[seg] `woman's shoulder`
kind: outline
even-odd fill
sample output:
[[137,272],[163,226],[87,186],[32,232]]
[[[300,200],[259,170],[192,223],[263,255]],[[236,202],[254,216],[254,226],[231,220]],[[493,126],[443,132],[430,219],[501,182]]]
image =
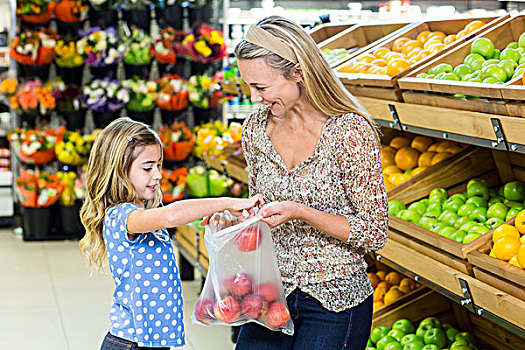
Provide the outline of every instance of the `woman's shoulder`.
[[268,106],[263,105],[259,105],[252,113],[251,112],[245,120],[243,124],[243,129],[246,128],[252,128],[256,126],[260,125],[267,119],[268,111]]
[[341,132],[347,136],[361,136],[374,135],[374,130],[375,126],[372,125],[368,119],[363,116],[359,114],[350,112],[351,113],[345,113],[335,117],[335,125]]

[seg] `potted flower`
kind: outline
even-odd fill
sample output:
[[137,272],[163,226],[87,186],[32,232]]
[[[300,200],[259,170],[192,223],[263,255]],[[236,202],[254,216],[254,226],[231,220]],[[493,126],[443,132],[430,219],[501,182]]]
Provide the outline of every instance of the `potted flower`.
[[53,222],[53,213],[52,208],[59,198],[64,188],[57,175],[51,174],[47,172],[30,172],[22,170],[20,176],[16,178],[16,191],[22,207],[22,216],[23,240],[39,240],[48,238]]
[[10,55],[18,63],[20,75],[18,76],[28,78],[33,77],[37,77],[42,80],[47,80],[49,76],[50,65],[53,60],[55,55],[54,48],[56,44],[56,33],[49,29],[43,28],[39,30],[34,30],[26,29],[20,33],[20,35],[14,38],[11,44]]
[[126,47],[124,55],[124,66],[126,78],[132,78],[136,76],[143,79],[148,79],[151,68],[151,56],[150,52],[152,41],[149,35],[145,34],[143,30],[133,26],[132,29],[131,35],[127,36],[123,41]]
[[201,24],[194,33],[187,35],[181,43],[176,45],[177,54],[186,57],[191,61],[193,75],[205,74],[206,69],[213,67],[213,62],[218,62],[227,56],[226,49],[222,33],[219,31],[206,24]]
[[186,159],[190,154],[195,144],[195,137],[187,127],[184,122],[175,122],[169,126],[165,124],[159,131],[159,136],[163,145],[164,160],[169,161],[181,161]]
[[154,0],[122,0],[120,4],[123,6],[122,15],[122,19],[127,23],[128,27],[134,25],[142,29],[147,33],[150,34],[151,14],[151,6],[158,4],[158,1]]
[[172,124],[186,109],[189,102],[189,94],[187,90],[187,82],[176,75],[169,74],[160,78],[158,83],[159,91],[156,102],[160,109],[162,120],[164,124]]
[[51,112],[55,107],[55,100],[50,91],[47,87],[43,86],[39,80],[31,80],[17,86],[16,91],[10,98],[9,101],[11,109],[18,111],[21,119],[21,123],[31,127],[35,126],[36,122],[38,118],[49,120]]
[[20,19],[23,25],[28,28],[33,29],[37,29],[41,27],[46,27],[49,25],[50,19],[54,9],[54,1],[48,0],[17,0],[16,14]]
[[180,30],[176,30],[172,27],[168,27],[161,30],[158,37],[155,40],[151,48],[151,52],[157,61],[160,76],[161,76],[167,73],[174,73],[182,76],[185,60],[178,59],[175,49],[175,43],[178,42],[180,43],[186,35],[186,33]]
[[182,199],[184,195],[185,183],[186,182],[187,168],[179,168],[173,171],[169,171],[163,170],[162,173],[161,186],[163,197],[163,203],[170,203]]
[[106,79],[96,79],[89,84],[82,87],[82,93],[83,99],[88,108],[92,111],[95,125],[98,128],[102,128],[108,125],[113,120],[117,118],[125,105],[129,100],[129,91],[121,85],[118,81]]
[[202,24],[211,22],[213,15],[213,11],[212,0],[188,0],[189,4],[188,9],[188,16],[190,27],[195,28]]
[[159,3],[155,8],[156,19],[159,27],[161,28],[172,27],[178,30],[182,30],[183,26],[183,9],[182,5],[187,1],[183,0],[164,0]]
[[118,5],[118,0],[89,0],[89,11],[88,9],[89,20],[91,27],[98,27],[103,28],[116,27],[118,23],[118,13],[116,9],[117,3]]
[[55,130],[51,129],[44,130],[38,129],[16,129],[15,131],[8,133],[8,140],[10,141],[13,148],[19,155],[21,162],[29,164],[47,164],[55,159],[55,147],[56,139],[64,134],[66,128],[60,127]]
[[115,28],[111,27],[104,30],[99,27],[95,27],[88,30],[77,43],[77,52],[84,57],[86,64],[90,67],[91,74],[94,79],[102,79],[107,78],[111,79],[116,77],[117,65],[122,60],[125,49],[125,45],[120,41],[117,32]]
[[63,164],[75,167],[85,164],[87,162],[94,140],[93,136],[91,134],[83,135],[76,131],[66,131],[61,139],[56,142],[55,151],[57,159]]
[[77,44],[73,40],[68,43],[62,40],[58,40],[55,49],[55,61],[57,69],[57,75],[61,77],[64,82],[69,85],[81,85],[84,68],[84,58],[78,53]]
[[86,0],[59,0],[55,6],[54,10],[57,27],[57,31],[61,36],[63,38],[67,40],[74,40],[78,38],[79,32],[87,17],[88,8]]
[[86,109],[84,106],[83,108],[81,91],[79,87],[74,85],[67,86],[63,81],[58,78],[56,81],[48,82],[49,87],[52,91],[53,96],[56,102],[56,109],[65,120],[67,130],[83,130],[85,123]]
[[122,85],[129,91],[129,100],[126,104],[127,116],[135,120],[140,121],[146,124],[152,125],[153,121],[156,95],[157,95],[158,86],[155,81],[147,81],[140,79],[130,79],[123,81]]
[[80,210],[85,194],[85,181],[84,176],[85,172],[79,169],[78,173],[73,171],[63,172],[58,172],[57,175],[64,188],[59,198],[59,206],[61,227],[61,231],[69,236],[74,235],[81,237],[85,231],[80,219]]
[[206,75],[199,76],[191,76],[188,84],[189,98],[193,108],[195,124],[217,119],[218,115],[218,108],[226,99],[224,95],[223,95],[216,77],[210,77]]

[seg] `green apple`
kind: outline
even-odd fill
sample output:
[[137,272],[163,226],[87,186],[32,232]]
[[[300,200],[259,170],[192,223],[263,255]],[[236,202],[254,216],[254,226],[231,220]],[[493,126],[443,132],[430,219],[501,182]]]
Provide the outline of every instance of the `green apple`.
[[520,36],[520,37],[518,41],[518,46],[520,47],[524,47],[525,49],[525,35],[524,35],[525,33],[522,33]]
[[487,220],[486,223],[491,229],[493,229],[500,225],[504,223],[504,220],[499,218],[491,218]]
[[435,75],[433,74],[428,74],[426,77],[426,79],[434,79],[435,77]]
[[409,320],[405,319],[400,319],[396,321],[395,321],[392,326],[392,330],[399,330],[403,332],[407,335],[415,332],[415,328],[411,322]]
[[440,349],[437,345],[433,344],[428,344],[424,346],[421,350],[440,350]]
[[429,72],[429,73],[437,75],[437,74],[442,73],[451,73],[453,72],[453,68],[450,64],[442,63],[433,67]]
[[486,38],[479,38],[475,40],[474,41],[471,46],[471,53],[475,53],[479,54],[485,58],[489,58],[493,56],[494,52],[494,45],[491,40],[490,40]]
[[427,208],[427,205],[419,201],[411,204],[408,208],[408,210],[416,211],[422,215],[426,212]]
[[519,48],[516,48],[516,52],[517,50],[520,54],[521,55],[525,54],[525,48],[521,47],[517,47]]
[[517,63],[511,60],[503,60],[498,63],[498,65],[504,69],[506,71],[507,75],[507,80],[508,80],[514,75],[516,67],[517,67]]
[[[464,75],[461,79],[461,81],[469,81],[471,79],[472,75],[473,74],[468,74]],[[457,96],[461,94],[455,94],[452,96],[457,97],[461,97],[459,96]],[[461,96],[462,97],[466,97],[465,95],[461,95]]]
[[482,73],[480,69],[477,70],[476,70],[471,74],[471,78],[481,78],[481,75]]
[[425,330],[425,331],[431,328],[440,328],[441,326],[441,322],[435,317],[427,317],[420,322],[419,327],[423,327]]
[[484,68],[482,68],[482,77],[480,77],[484,80],[488,78],[494,78],[498,80],[498,81],[505,82],[507,79],[507,73],[501,66],[494,64],[496,65],[490,65]]
[[386,334],[393,337],[399,342],[400,342],[402,338],[406,335],[406,333],[399,329],[392,329]]
[[521,206],[515,206],[517,207],[512,207],[509,209],[505,218],[505,221],[507,221],[513,218],[521,211],[525,209],[525,207]]
[[514,201],[511,201],[507,199],[504,199],[503,204],[507,206],[509,208],[515,207],[518,206],[522,206],[522,203]]
[[489,190],[487,184],[482,181],[476,180],[470,180],[468,184],[467,185],[467,197],[478,196],[482,197],[483,199],[488,200],[489,198]]
[[482,236],[478,233],[468,233],[464,238],[462,242],[462,244],[466,244]]
[[[481,55],[474,53],[470,53],[472,54],[467,55],[465,59],[464,60],[464,64],[465,64],[471,67],[473,71],[474,71],[480,68],[482,64],[485,60],[485,58]],[[474,63],[477,61],[479,61],[479,63]],[[474,67],[477,66],[477,68]]]
[[418,223],[422,215],[419,212],[411,210],[405,209],[407,210],[402,210],[398,213],[398,217],[403,220],[406,221],[416,224]]
[[481,197],[477,196],[471,196],[473,197],[469,197],[465,203],[466,204],[471,204],[475,206],[476,207],[481,207],[488,208],[488,204],[486,200]]
[[404,346],[408,344],[409,343],[417,341],[423,342],[423,338],[422,337],[412,333],[416,330],[414,330],[414,331],[409,334],[406,334],[402,339],[400,343]]
[[401,201],[395,200],[390,200],[388,206],[388,211],[390,215],[398,216],[396,215],[401,211],[406,209],[406,207]]
[[489,59],[484,62],[483,63],[481,67],[482,69],[492,65],[495,65],[499,63],[501,61],[497,59]]
[[377,350],[384,350],[385,346],[389,343],[396,342],[397,344],[397,340],[393,337],[389,335],[386,335],[377,341],[376,346]]
[[378,327],[374,328],[371,332],[370,339],[374,345],[375,344],[380,340],[380,339],[388,334],[389,330],[389,328],[381,326],[382,327]]
[[513,42],[509,43],[506,47],[506,48],[517,49],[518,47],[518,42]]
[[484,79],[483,78],[482,83],[489,84],[503,84],[504,82],[494,77],[488,77]]
[[503,50],[500,55],[500,60],[511,60],[517,63],[519,60],[521,56],[519,52],[515,49],[511,48],[507,48]]
[[[475,344],[475,342],[474,338],[472,334],[468,332],[461,332],[457,334],[455,338],[456,341],[462,339],[466,340],[469,344]],[[521,36],[520,39],[521,41]]]
[[426,73],[420,73],[416,75],[416,78],[427,78],[428,74]]
[[443,209],[446,210],[453,211],[451,212],[457,213],[458,209],[464,204],[465,204],[465,200],[455,195],[450,197],[443,203]]
[[470,203],[466,203],[459,208],[457,214],[462,217],[468,217],[471,213],[476,207],[475,205]]
[[445,211],[440,215],[439,220],[442,222],[452,227],[454,226],[456,221],[459,217],[457,214],[451,211]]
[[448,238],[457,231],[456,230],[456,229],[452,227],[444,227],[442,228],[436,232],[436,233],[440,235]]
[[467,197],[463,194],[459,193],[456,193],[449,197],[452,198],[457,198],[461,199],[464,203],[466,201]]
[[462,243],[464,238],[467,234],[467,231],[462,230],[458,230],[448,236],[448,238],[455,241],[455,242]]
[[384,350],[403,350],[403,348],[399,342],[390,342],[392,343],[388,343],[384,348]]
[[449,327],[451,328],[446,329],[446,333],[449,343],[451,343],[455,341],[455,337],[460,331],[457,329],[453,327]]
[[514,73],[511,79],[514,79],[520,77],[520,78],[522,77],[525,70],[525,68],[523,67],[519,68],[516,68]]
[[430,230],[431,227],[439,222],[440,221],[436,218],[434,217],[422,216],[418,224],[424,228],[428,230]]
[[425,345],[422,340],[417,340],[413,341],[404,345],[403,350],[421,350],[423,349]]
[[[443,209],[442,210],[442,206],[443,206],[441,201],[438,201],[440,199],[437,197],[433,198],[437,201],[434,202],[430,201],[427,207],[426,212],[426,213],[435,211],[441,213]],[[444,203],[444,198],[443,201]]]
[[501,50],[495,48],[494,50],[493,57],[492,55],[491,59],[500,59],[501,51]]
[[525,196],[525,185],[523,182],[519,181],[515,181],[507,183],[506,183],[504,187],[504,197],[509,200],[512,201],[522,202],[524,200]]
[[436,188],[432,190],[429,195],[429,203],[433,203],[437,202],[444,203],[444,201],[448,198],[448,194],[445,189],[441,188]]
[[507,206],[501,203],[494,203],[488,208],[487,213],[487,218],[498,218],[504,220],[508,211],[508,210]]
[[456,221],[453,228],[460,229],[461,226],[470,220],[467,215],[463,217],[459,217]]
[[483,207],[477,207],[470,213],[469,218],[471,220],[479,223],[483,223],[486,222],[487,218],[487,208]]
[[462,339],[455,340],[455,339],[451,342],[450,347],[451,350],[456,348],[460,346],[467,345],[468,347],[469,343],[466,339],[460,338]]
[[482,78],[476,77],[468,79],[468,82],[472,82],[479,83],[484,82],[480,79]]
[[525,64],[525,54],[522,54],[522,55],[519,60],[518,63],[520,65]]
[[494,197],[492,197],[490,198],[488,203],[489,207],[494,204],[497,203],[503,203],[505,199],[502,197],[498,195]]
[[464,230],[464,231],[468,232],[475,226],[479,224],[473,221],[468,221],[460,227],[460,230]]
[[432,232],[436,233],[443,228],[448,226],[447,224],[442,222],[439,222],[431,226],[429,230]]
[[423,338],[424,338],[424,343],[428,345],[430,344],[434,344],[435,345],[440,349],[444,348],[448,343],[448,339],[446,334],[444,330],[440,328],[431,328],[426,331],[426,332]]
[[458,76],[453,73],[444,73],[442,76],[442,80],[448,80],[459,81],[461,80]]

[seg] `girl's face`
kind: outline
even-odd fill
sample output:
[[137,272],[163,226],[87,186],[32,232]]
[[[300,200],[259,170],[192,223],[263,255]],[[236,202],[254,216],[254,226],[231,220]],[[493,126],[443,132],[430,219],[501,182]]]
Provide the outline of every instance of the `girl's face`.
[[153,200],[157,186],[160,186],[159,181],[162,177],[161,170],[161,150],[159,145],[155,144],[153,145],[144,146],[137,158],[132,162],[128,176],[134,187],[139,199],[140,205],[143,205],[143,202],[149,200]]
[[254,103],[260,103],[264,105],[271,105],[270,109],[273,115],[278,117],[282,117],[294,107],[298,104],[301,96],[301,90],[299,86],[300,78],[294,73],[290,79],[285,78],[279,71],[270,67],[265,61],[263,57],[252,59],[244,59],[238,60],[238,67],[244,81],[250,86],[251,94],[251,101]]

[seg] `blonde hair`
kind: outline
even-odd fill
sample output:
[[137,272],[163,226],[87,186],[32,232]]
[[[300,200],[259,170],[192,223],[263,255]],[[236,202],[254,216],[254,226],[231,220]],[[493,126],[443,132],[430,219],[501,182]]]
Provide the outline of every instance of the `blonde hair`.
[[[351,112],[358,114],[365,118],[372,128],[379,144],[379,136],[377,128],[368,113],[360,104],[355,97],[348,92],[333,72],[312,38],[298,25],[292,21],[279,16],[269,16],[259,21],[256,25],[287,44],[292,50],[297,58],[303,75],[303,83],[308,101],[325,115],[336,116]],[[252,59],[263,57],[269,66],[279,71],[286,78],[291,78],[295,64],[262,47],[243,40],[235,46],[234,54],[239,59]]]
[[[79,243],[82,254],[87,260],[92,269],[94,265],[97,270],[102,270],[106,262],[106,249],[103,237],[103,224],[107,209],[118,204],[129,203],[138,203],[139,200],[134,187],[128,176],[131,165],[143,150],[145,146],[158,144],[162,152],[162,144],[157,134],[147,125],[126,117],[117,119],[107,126],[97,137],[92,148],[87,167],[86,176],[86,197],[80,212],[81,220],[86,230],[86,234]],[[158,186],[152,203],[147,203],[148,208],[160,206],[162,196],[160,186]]]

